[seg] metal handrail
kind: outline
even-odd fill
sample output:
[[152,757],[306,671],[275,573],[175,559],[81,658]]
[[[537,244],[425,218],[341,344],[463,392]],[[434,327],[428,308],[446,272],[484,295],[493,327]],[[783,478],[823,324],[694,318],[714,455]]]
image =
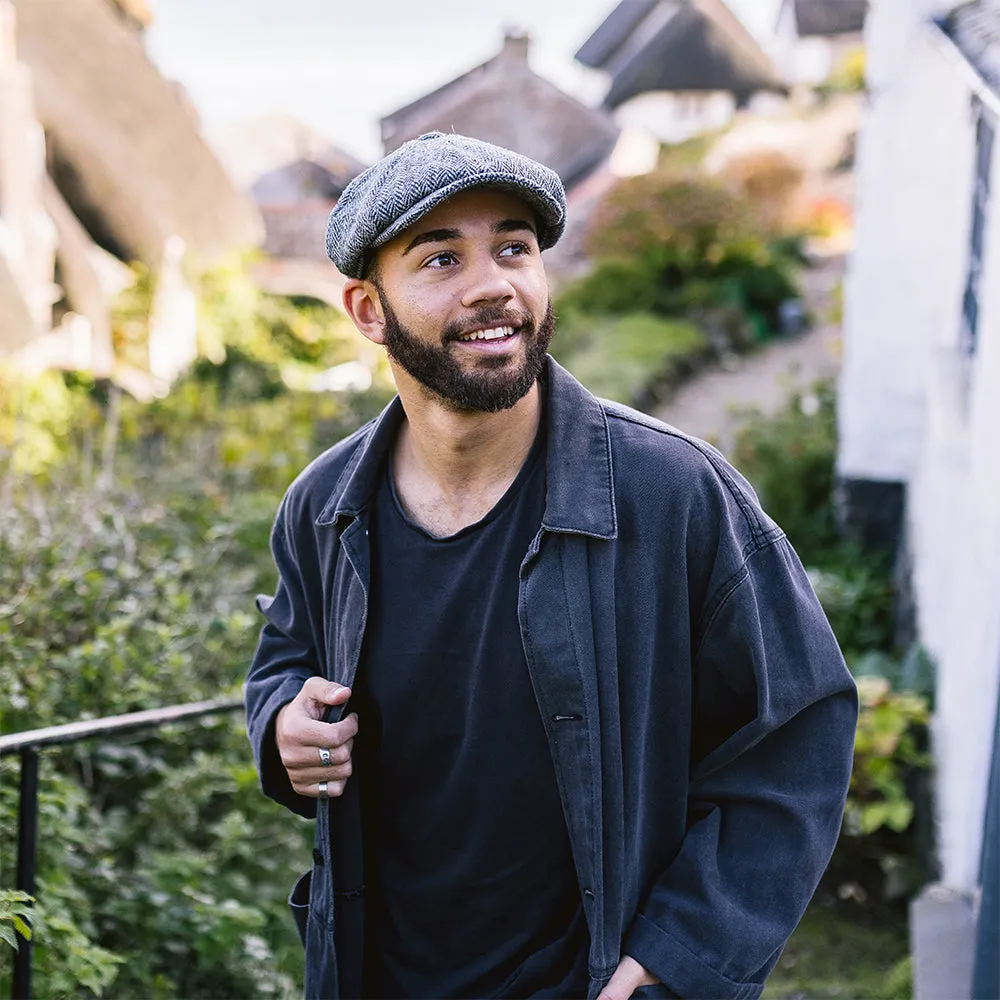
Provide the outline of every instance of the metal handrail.
[[[34,898],[38,812],[38,774],[39,750],[51,746],[72,744],[95,738],[120,735],[144,729],[157,729],[169,724],[237,710],[244,706],[241,697],[222,698],[77,722],[0,736],[0,757],[17,753],[20,757],[20,778],[18,814],[17,888]],[[14,958],[12,1000],[31,1000],[32,942],[18,934],[18,948]]]

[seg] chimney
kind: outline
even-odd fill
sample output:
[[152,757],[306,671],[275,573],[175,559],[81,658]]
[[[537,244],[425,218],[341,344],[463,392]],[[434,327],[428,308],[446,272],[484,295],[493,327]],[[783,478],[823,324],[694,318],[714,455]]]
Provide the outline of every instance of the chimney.
[[526,31],[516,28],[506,28],[505,33],[501,56],[506,63],[515,63],[527,65],[530,36]]

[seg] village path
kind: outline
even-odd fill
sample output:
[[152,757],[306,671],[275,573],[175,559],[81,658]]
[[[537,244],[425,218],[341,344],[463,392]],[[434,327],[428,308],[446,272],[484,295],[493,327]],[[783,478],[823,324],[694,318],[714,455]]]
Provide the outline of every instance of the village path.
[[654,416],[688,433],[711,442],[725,454],[731,450],[743,411],[753,409],[768,414],[777,413],[793,390],[806,388],[819,379],[836,376],[839,370],[841,334],[840,327],[831,321],[838,287],[844,272],[844,256],[822,258],[803,272],[801,280],[802,294],[815,325],[795,338],[770,341],[756,352],[736,359],[731,367],[713,366],[681,385],[669,401],[653,410]]

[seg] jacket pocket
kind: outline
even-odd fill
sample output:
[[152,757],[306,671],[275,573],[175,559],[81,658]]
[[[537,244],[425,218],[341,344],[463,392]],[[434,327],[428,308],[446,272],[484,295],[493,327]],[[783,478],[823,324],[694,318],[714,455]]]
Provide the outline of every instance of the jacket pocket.
[[301,875],[296,881],[288,897],[288,902],[300,939],[304,945],[306,941],[306,931],[309,914],[311,888],[312,870],[310,869]]

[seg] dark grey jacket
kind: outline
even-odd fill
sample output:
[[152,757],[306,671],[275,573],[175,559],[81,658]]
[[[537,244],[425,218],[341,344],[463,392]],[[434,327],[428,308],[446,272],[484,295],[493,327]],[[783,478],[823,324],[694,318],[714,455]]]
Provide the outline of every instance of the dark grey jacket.
[[[684,998],[755,998],[816,887],[837,839],[850,774],[857,707],[854,684],[800,563],[781,530],[763,513],[751,488],[715,450],[629,408],[597,400],[550,359],[546,505],[543,524],[522,562],[518,612],[527,663],[551,749],[590,932],[590,998],[594,998],[627,952]],[[318,803],[294,794],[273,744],[274,715],[313,673],[352,685],[366,625],[369,577],[368,508],[380,460],[390,447],[403,415],[397,399],[378,418],[315,460],[290,487],[278,511],[271,542],[279,576],[276,594],[257,603],[267,619],[245,688],[248,726],[265,793],[299,814],[317,816],[313,871],[295,888],[304,923],[307,997],[358,997],[363,925],[362,847],[357,788],[365,774],[359,765],[342,798]],[[670,995],[655,988],[639,995]]]

